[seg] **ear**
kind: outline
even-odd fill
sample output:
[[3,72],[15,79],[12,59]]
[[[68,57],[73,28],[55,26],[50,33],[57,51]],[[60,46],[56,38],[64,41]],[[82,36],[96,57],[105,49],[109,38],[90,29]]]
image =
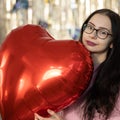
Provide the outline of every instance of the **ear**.
[[113,43],[111,43],[110,46],[111,50],[113,47]]

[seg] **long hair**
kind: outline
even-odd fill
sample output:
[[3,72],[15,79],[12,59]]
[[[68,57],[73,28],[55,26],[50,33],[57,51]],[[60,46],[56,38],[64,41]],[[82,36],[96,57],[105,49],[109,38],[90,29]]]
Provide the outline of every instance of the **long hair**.
[[95,79],[95,82],[92,87],[89,91],[88,94],[85,99],[84,108],[84,116],[85,120],[93,120],[94,116],[96,111],[105,117],[103,118],[105,119],[109,118],[114,108],[119,94],[120,88],[120,49],[120,16],[116,13],[113,11],[109,9],[101,9],[92,13],[86,20],[83,24],[81,31],[80,41],[82,42],[82,37],[84,30],[84,24],[87,24],[91,18],[93,16],[96,14],[101,14],[109,17],[110,21],[111,21],[112,31],[112,36],[113,48],[109,50],[106,60],[100,65],[99,70]]

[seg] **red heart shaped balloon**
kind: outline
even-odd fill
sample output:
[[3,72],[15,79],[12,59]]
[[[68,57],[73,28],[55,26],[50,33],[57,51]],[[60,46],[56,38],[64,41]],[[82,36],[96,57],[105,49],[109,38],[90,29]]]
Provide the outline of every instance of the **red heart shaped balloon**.
[[0,52],[0,107],[2,116],[2,120],[33,120],[35,111],[42,116],[46,116],[48,115],[46,111],[48,108],[53,110],[57,112],[62,109],[74,102],[84,91],[87,87],[89,83],[92,72],[93,67],[92,66],[92,61],[89,53],[84,47],[81,43],[71,40],[56,40],[45,30],[39,26],[35,25],[24,25],[26,26],[19,27],[14,30],[9,34],[4,42],[1,47]]

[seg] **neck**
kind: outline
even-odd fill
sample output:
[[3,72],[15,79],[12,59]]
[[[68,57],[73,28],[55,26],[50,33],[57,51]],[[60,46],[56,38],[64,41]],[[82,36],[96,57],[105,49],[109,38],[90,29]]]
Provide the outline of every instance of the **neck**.
[[107,54],[103,54],[93,53],[91,54],[93,61],[94,67],[96,67],[100,65],[101,63],[105,61],[106,57]]

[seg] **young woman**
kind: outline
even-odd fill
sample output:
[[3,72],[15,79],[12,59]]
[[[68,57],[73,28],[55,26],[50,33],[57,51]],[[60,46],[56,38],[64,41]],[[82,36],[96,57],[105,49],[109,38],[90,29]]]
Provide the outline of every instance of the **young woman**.
[[119,120],[120,118],[120,65],[120,16],[116,13],[111,10],[107,9],[101,9],[92,13],[87,19],[84,23],[81,30],[81,35],[80,40],[83,44],[91,53],[94,65],[94,73],[90,84],[87,90],[86,91],[74,104],[62,111],[60,115],[57,112],[57,114],[50,110],[48,110],[51,116],[50,118],[44,118],[36,114],[35,115],[35,120]]

